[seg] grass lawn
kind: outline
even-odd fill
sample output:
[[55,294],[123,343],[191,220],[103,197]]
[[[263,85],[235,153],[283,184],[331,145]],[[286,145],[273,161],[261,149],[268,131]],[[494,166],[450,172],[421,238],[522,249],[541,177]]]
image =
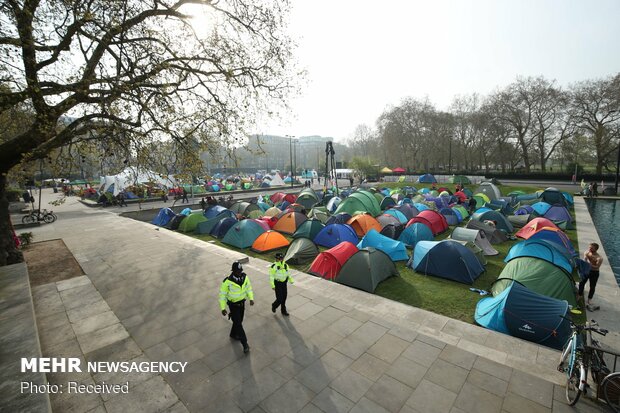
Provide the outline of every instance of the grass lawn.
[[[419,274],[405,266],[406,262],[398,262],[396,265],[401,277],[393,277],[381,283],[376,290],[377,295],[470,323],[474,324],[474,313],[477,302],[482,298],[478,293],[468,290],[471,286],[435,277]],[[509,241],[492,247],[499,251],[499,255],[487,258],[486,270],[475,282],[472,287],[489,291],[492,284],[498,277],[505,265],[503,261],[509,249],[520,240]],[[244,250],[233,248],[208,235],[187,234],[198,239],[213,242],[217,245],[269,261],[274,261],[276,252],[282,252],[286,250],[274,251],[263,254],[256,253],[248,249]],[[507,186],[499,185],[500,189],[503,195],[515,190],[521,190],[528,193],[544,188],[529,186]],[[576,230],[566,230],[567,234],[574,246],[578,246]],[[383,187],[394,188],[412,185],[404,183],[386,183],[378,186]],[[436,241],[447,238],[454,228],[450,228],[447,232],[436,237]],[[290,266],[305,273],[309,268],[309,264],[304,266]],[[450,189],[454,191],[454,184],[440,184]],[[415,184],[418,189],[431,186],[424,184]],[[585,321],[585,315],[576,317],[577,321]],[[571,208],[571,212],[574,221],[574,212]],[[470,188],[475,189],[474,184]],[[413,251],[409,250],[410,256]]]

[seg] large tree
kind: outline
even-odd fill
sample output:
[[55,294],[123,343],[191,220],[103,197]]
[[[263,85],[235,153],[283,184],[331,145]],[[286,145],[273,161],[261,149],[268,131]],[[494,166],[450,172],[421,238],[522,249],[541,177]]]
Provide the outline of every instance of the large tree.
[[19,108],[30,113],[29,122],[16,133],[0,142],[0,266],[20,260],[9,233],[8,203],[6,199],[7,173],[21,163],[44,158],[54,149],[81,142],[107,140],[128,157],[138,158],[153,141],[172,140],[181,145],[188,140],[192,145],[226,139],[239,142],[256,114],[272,113],[274,103],[283,103],[292,87],[295,75],[291,70],[292,44],[285,31],[288,3],[284,0],[65,0],[5,0],[0,5],[0,116]]

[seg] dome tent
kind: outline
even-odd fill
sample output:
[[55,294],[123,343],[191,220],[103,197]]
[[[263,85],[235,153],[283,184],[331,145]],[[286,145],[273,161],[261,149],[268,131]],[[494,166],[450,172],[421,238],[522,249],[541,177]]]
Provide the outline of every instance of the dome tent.
[[430,241],[435,240],[431,230],[425,225],[421,223],[415,223],[405,228],[398,239],[400,241],[404,243],[408,247],[414,248],[418,241]]
[[162,208],[156,216],[152,221],[151,223],[158,226],[166,226],[175,216],[176,215],[172,209],[165,207],[167,208]]
[[325,226],[316,236],[313,241],[318,245],[330,248],[336,246],[342,242],[347,241],[355,244],[359,241],[356,233],[349,225],[343,224],[331,224]]
[[457,240],[468,241],[473,243],[481,249],[485,255],[491,256],[500,254],[499,252],[493,248],[489,241],[486,237],[484,231],[473,229],[464,228],[458,227],[460,228],[455,228],[450,237],[452,239]]
[[214,225],[209,234],[217,238],[221,238],[225,236],[229,229],[239,221],[235,218],[225,217]]
[[290,235],[294,234],[300,225],[308,219],[303,213],[291,211],[284,214],[279,218],[273,229],[279,232]]
[[363,237],[366,233],[372,229],[374,229],[377,231],[381,231],[382,228],[380,223],[374,218],[368,214],[359,214],[352,217],[347,223],[347,224],[351,226],[359,237]]
[[196,230],[197,234],[210,234],[212,230],[216,225],[217,223],[226,218],[233,218],[236,222],[236,215],[232,211],[225,209],[214,217],[198,224]]
[[297,230],[295,232],[292,236],[294,238],[298,238],[303,237],[311,239],[314,239],[316,236],[325,226],[320,220],[314,219],[308,219],[298,226]]
[[373,248],[363,248],[350,257],[342,267],[335,279],[336,282],[372,293],[374,292],[380,282],[392,276],[399,276],[398,271],[389,256],[380,250]]
[[386,253],[392,261],[405,261],[409,259],[405,245],[401,242],[382,235],[374,229],[371,229],[362,239],[357,246],[359,248],[372,247],[380,250]]
[[427,275],[431,275],[471,285],[485,270],[474,254],[466,247],[457,242],[449,240],[442,241],[421,241],[417,243],[413,254],[407,266],[413,268],[416,272]]
[[574,267],[574,263],[573,259],[568,252],[563,247],[546,240],[529,239],[515,244],[509,251],[504,261],[507,263],[515,258],[527,256],[530,257],[539,258],[551,263],[571,274]]
[[473,214],[471,219],[484,223],[484,221],[494,221],[496,228],[504,231],[507,233],[512,233],[514,230],[514,228],[505,215],[493,210],[486,210],[478,210]]
[[310,261],[314,260],[319,254],[319,250],[311,239],[301,237],[303,238],[298,238],[293,241],[288,248],[284,257],[284,262],[291,264],[303,264]]
[[474,318],[477,323],[483,327],[547,346],[556,349],[562,349],[571,333],[569,321],[569,306],[566,301],[555,299],[535,292],[527,288],[518,282],[512,281],[501,293],[493,297],[487,297],[480,300],[476,306]]
[[316,257],[311,266],[309,273],[316,275],[329,280],[333,280],[337,276],[345,262],[354,254],[358,251],[357,247],[353,244],[345,241],[328,250],[321,253]]
[[199,223],[207,221],[201,210],[200,212],[194,212],[181,222],[179,226],[178,230],[182,232],[194,232],[199,224]]
[[256,239],[252,244],[251,249],[256,252],[263,253],[286,247],[290,245],[289,241],[280,233],[272,230],[269,230],[259,235]]
[[222,240],[223,243],[242,249],[251,247],[254,242],[265,230],[261,225],[251,220],[242,220],[233,225],[226,233]]
[[518,231],[515,236],[520,238],[527,239],[541,229],[545,227],[553,228],[557,229],[557,227],[554,223],[547,219],[542,217],[538,217],[531,220]]

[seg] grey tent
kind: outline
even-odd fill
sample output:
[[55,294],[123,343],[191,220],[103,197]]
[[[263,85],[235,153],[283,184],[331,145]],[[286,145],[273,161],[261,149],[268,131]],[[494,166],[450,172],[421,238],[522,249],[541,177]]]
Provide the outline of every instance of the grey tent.
[[480,263],[480,264],[484,266],[487,264],[487,260],[485,256],[484,251],[479,246],[472,242],[463,240],[454,240],[453,238],[453,241],[457,242],[466,247],[474,254]]
[[302,237],[300,238],[296,238],[290,245],[284,257],[284,262],[291,264],[302,264],[309,262],[313,260],[318,256],[319,252],[318,248],[313,241],[307,238]]
[[480,230],[484,232],[487,238],[491,244],[499,244],[508,240],[508,239],[505,233],[498,229],[479,221],[474,220],[470,220],[465,228]]
[[338,283],[373,293],[380,282],[390,277],[399,275],[394,263],[386,253],[371,247],[367,247],[361,249],[349,258],[342,267],[335,280]]
[[491,200],[495,200],[501,198],[501,193],[499,189],[496,185],[491,182],[482,182],[475,193],[483,193]]
[[524,227],[530,220],[532,216],[529,214],[525,214],[523,215],[510,215],[507,217],[509,221],[513,226],[513,227],[520,228]]
[[456,240],[460,240],[472,242],[476,245],[483,251],[484,255],[488,255],[490,256],[498,254],[498,251],[493,248],[490,243],[486,236],[485,232],[480,230],[467,228],[458,227],[455,228],[450,237],[451,239]]

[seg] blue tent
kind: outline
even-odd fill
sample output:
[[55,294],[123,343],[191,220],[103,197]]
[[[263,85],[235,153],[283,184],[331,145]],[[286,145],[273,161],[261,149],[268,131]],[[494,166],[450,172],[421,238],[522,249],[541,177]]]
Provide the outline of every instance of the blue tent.
[[374,229],[370,229],[357,245],[358,249],[369,247],[372,247],[385,253],[389,256],[392,261],[405,261],[409,259],[406,249],[405,244],[399,241],[394,240],[386,236],[382,235]]
[[418,215],[420,211],[414,205],[414,204],[403,203],[403,204],[395,207],[392,209],[399,211],[404,214],[407,218],[407,221],[413,218]]
[[534,210],[531,205],[523,205],[516,210],[514,214],[517,215],[526,215],[534,213]]
[[528,201],[530,201],[538,199],[538,194],[536,193],[533,193],[529,194],[521,194],[516,196],[515,198],[515,202]]
[[326,225],[337,224],[345,224],[350,220],[352,216],[350,214],[346,213],[340,213],[335,215],[334,215],[329,218],[326,223]]
[[485,209],[481,208],[476,210],[471,219],[481,222],[483,222],[487,220],[494,221],[497,229],[502,230],[508,233],[512,233],[514,231],[514,227],[507,218],[506,216],[497,211],[490,210],[480,211]]
[[431,174],[427,174],[429,173],[422,175],[418,178],[418,182],[421,183],[437,183],[437,181],[435,177]]
[[561,349],[571,333],[568,317],[569,306],[567,302],[539,294],[525,287],[517,282],[513,282],[510,286],[497,296],[484,298],[478,302],[475,312],[475,321],[480,325],[487,328],[550,347],[557,349]]
[[440,209],[440,213],[445,217],[447,222],[449,226],[457,226],[460,220],[456,213],[452,208],[445,207],[445,208]]
[[413,224],[405,228],[401,234],[398,240],[404,243],[407,247],[415,248],[415,245],[420,241],[431,241],[435,239],[429,227],[421,223],[413,223]]
[[546,213],[551,207],[551,205],[546,202],[541,201],[536,203],[532,205],[532,207],[536,213],[540,216],[544,216]]
[[544,190],[540,195],[541,200],[551,205],[557,205],[566,206],[568,205],[567,198],[558,189],[553,187],[549,187]]
[[263,212],[268,211],[266,210],[270,208],[270,205],[264,202],[257,202],[257,204],[262,211]]
[[207,221],[199,223],[195,231],[199,234],[210,234],[212,230],[217,224],[217,223],[226,218],[232,218],[236,220],[236,216],[235,213],[227,209],[225,209],[213,218],[207,220]]
[[228,209],[220,205],[215,205],[206,209],[203,215],[208,219],[211,219],[215,217],[222,212],[227,210]]
[[570,206],[574,204],[574,199],[572,195],[570,193],[562,191],[562,194]]
[[217,238],[221,238],[224,237],[228,230],[239,221],[235,218],[228,217],[221,220],[214,226],[210,232],[210,236],[211,235]]
[[423,188],[419,190],[419,194],[423,194],[422,195],[430,193],[432,191],[428,188]]
[[158,226],[164,226],[168,224],[176,214],[169,208],[162,208],[154,219],[153,219],[151,223]]
[[191,215],[192,211],[191,208],[188,207],[184,209],[179,213],[182,215],[188,216]]
[[400,206],[402,206],[404,204],[408,204],[413,205],[413,202],[411,198],[407,197],[406,197],[402,199],[398,202],[399,207]]
[[414,207],[419,211],[421,212],[422,211],[430,209],[428,206],[421,203],[414,203]]
[[358,237],[357,235],[351,226],[344,224],[329,224],[324,227],[316,236],[313,241],[318,245],[330,248],[335,246],[345,241],[350,242],[355,245],[358,241]]
[[472,251],[458,242],[449,240],[443,241],[419,241],[416,245],[412,259],[406,264],[417,272],[428,275],[432,275],[451,280],[468,284],[472,284],[485,270]]
[[392,208],[393,209],[389,209],[384,212],[386,214],[391,215],[398,219],[401,224],[406,224],[409,220],[404,213],[396,209]]
[[578,257],[579,255],[574,248],[570,240],[566,234],[560,230],[550,229],[544,228],[531,235],[529,239],[538,239],[547,240],[552,242],[566,249],[570,255],[574,257]]
[[565,248],[550,241],[539,239],[528,239],[514,245],[509,251],[505,259],[506,263],[515,258],[527,256],[528,257],[540,258],[553,264],[560,268],[564,269],[568,274],[572,273],[573,267],[573,259]]
[[336,197],[332,197],[327,203],[326,209],[327,207],[328,212],[332,213],[335,212],[335,211],[342,200],[340,197],[334,196]]
[[220,190],[220,186],[217,184],[215,184],[211,186],[212,191],[215,192],[219,192]]

